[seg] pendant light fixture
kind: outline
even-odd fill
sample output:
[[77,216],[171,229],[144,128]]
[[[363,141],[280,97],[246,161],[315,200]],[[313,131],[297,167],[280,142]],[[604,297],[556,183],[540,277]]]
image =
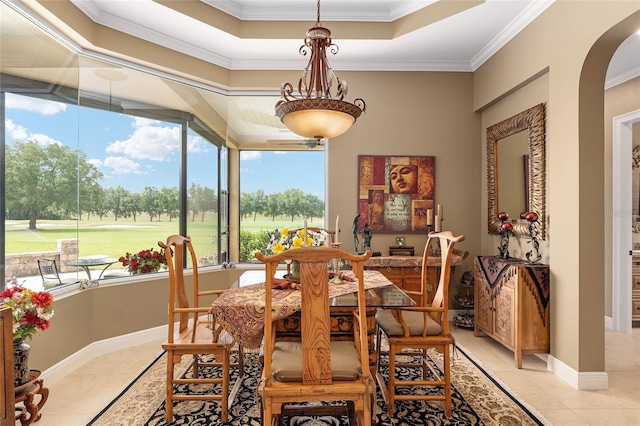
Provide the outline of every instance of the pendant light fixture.
[[[302,55],[310,54],[310,59],[298,83],[297,94],[294,94],[294,89],[292,83],[283,83],[281,87],[281,99],[276,103],[275,110],[276,114],[287,128],[296,134],[306,138],[313,138],[317,140],[339,136],[347,131],[366,108],[364,100],[359,98],[352,103],[343,100],[348,90],[346,81],[338,79],[328,62],[326,55],[326,49],[330,47],[333,54],[338,53],[338,46],[332,43],[331,32],[320,24],[320,0],[317,1],[317,20],[315,25],[307,31],[304,45],[299,49]],[[335,95],[331,94],[330,90],[335,83],[336,90]]]

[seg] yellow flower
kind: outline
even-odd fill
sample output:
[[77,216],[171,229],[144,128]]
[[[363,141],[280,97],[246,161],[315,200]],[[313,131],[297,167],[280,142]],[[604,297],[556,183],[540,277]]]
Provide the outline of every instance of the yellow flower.
[[293,248],[298,248],[302,247],[303,243],[303,242],[302,238],[298,237],[296,237],[292,240],[292,244]]
[[281,252],[285,250],[285,248],[282,243],[278,242],[277,242],[275,246],[273,248],[273,252],[276,254]]
[[284,228],[280,231],[281,237],[287,237],[289,232],[289,229],[285,227],[286,228]]

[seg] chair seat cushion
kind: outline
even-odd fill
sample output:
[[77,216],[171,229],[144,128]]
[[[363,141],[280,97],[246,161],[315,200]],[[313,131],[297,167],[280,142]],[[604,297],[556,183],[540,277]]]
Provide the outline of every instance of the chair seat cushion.
[[[403,336],[404,332],[400,323],[393,317],[392,310],[388,309],[378,309],[375,316],[377,324],[385,333],[388,337],[399,336]],[[408,327],[411,336],[421,336],[423,332],[424,316],[423,312],[411,311],[402,311],[402,316]],[[427,335],[431,336],[440,334],[443,328],[429,315],[427,315]]]
[[[279,381],[293,381],[302,382],[302,345],[298,342],[276,342],[272,358],[272,374]],[[362,370],[358,353],[353,342],[349,341],[333,341],[330,343],[331,349],[331,357],[332,379],[335,381],[349,381],[354,380],[361,374]]]

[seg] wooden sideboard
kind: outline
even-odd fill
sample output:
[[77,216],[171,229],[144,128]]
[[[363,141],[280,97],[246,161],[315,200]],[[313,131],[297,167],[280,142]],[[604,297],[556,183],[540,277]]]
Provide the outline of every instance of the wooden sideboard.
[[549,265],[535,264],[516,259],[502,259],[496,256],[479,256],[474,260],[475,278],[475,288],[474,309],[475,317],[474,334],[478,336],[483,332],[509,349],[513,351],[517,368],[522,368],[522,354],[533,353],[549,353],[550,345]]
[[632,322],[634,327],[640,327],[640,255],[632,255],[632,299],[631,301],[632,305]]
[[[422,263],[423,256],[381,256],[369,258],[364,264],[365,269],[370,269],[379,271],[397,286],[404,290],[418,291],[420,286]],[[427,282],[438,283],[440,269],[439,267],[440,257],[428,258],[437,267],[433,268],[428,268]],[[463,260],[468,254],[467,252],[458,251],[458,253],[454,253],[452,260],[452,271],[455,266],[461,265]],[[427,287],[429,295],[428,302],[432,301],[436,290],[436,285]]]

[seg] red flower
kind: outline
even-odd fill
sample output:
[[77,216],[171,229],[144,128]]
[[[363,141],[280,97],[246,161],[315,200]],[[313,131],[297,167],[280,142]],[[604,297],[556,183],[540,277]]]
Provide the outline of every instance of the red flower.
[[32,295],[32,299],[37,306],[42,307],[46,307],[50,306],[53,302],[53,296],[48,292],[37,292]]
[[504,222],[501,224],[501,228],[507,231],[511,231],[513,228],[513,226],[511,222]]
[[11,308],[12,312],[13,330],[13,338],[14,344],[33,337],[40,330],[45,330],[49,328],[50,324],[50,320],[54,314],[53,303],[53,297],[49,292],[43,291],[39,292],[18,286],[13,287],[9,287],[0,293],[0,306]]
[[10,288],[6,288],[1,294],[0,292],[0,298],[10,298],[16,293],[20,292],[21,288],[22,287],[8,287]]
[[137,254],[132,254],[127,252],[125,256],[120,257],[119,260],[123,266],[127,266],[129,271],[133,274],[155,272],[159,271],[162,268],[166,268],[167,262],[163,250],[158,251],[151,249],[139,251]]

